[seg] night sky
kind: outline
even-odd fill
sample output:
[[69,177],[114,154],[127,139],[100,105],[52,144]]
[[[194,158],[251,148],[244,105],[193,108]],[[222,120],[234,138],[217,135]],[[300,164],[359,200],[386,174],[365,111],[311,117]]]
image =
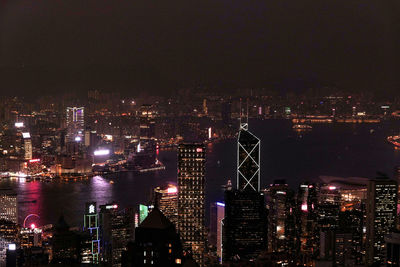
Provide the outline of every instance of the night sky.
[[188,0],[27,0],[0,0],[0,89],[2,94],[15,94],[49,93],[85,89],[114,90],[126,93],[136,94],[143,90],[158,93],[176,88],[201,84],[231,87],[262,87],[273,82],[288,79],[302,79],[334,84],[345,89],[362,91],[366,90],[377,91],[381,90],[400,91],[400,2],[395,0]]

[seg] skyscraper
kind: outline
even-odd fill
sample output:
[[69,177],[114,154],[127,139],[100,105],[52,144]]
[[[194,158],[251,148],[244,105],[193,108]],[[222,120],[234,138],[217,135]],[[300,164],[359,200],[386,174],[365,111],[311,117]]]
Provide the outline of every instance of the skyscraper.
[[98,217],[97,209],[95,201],[90,203],[86,203],[86,206],[84,218],[84,229],[87,235],[87,241],[85,246],[82,251],[82,263],[86,263],[97,264],[99,261],[100,246]]
[[294,208],[294,195],[284,180],[275,180],[266,190],[268,214],[268,252],[294,252],[295,248],[294,243],[295,235]]
[[182,246],[174,225],[155,207],[149,214],[147,218],[135,229],[135,239],[134,246],[128,247],[128,250],[125,254],[125,258],[123,266],[182,266],[183,260]]
[[367,253],[367,264],[371,265],[374,264],[382,264],[385,258],[386,249],[384,237],[395,228],[397,208],[397,196],[398,186],[397,182],[385,177],[380,177],[369,181],[368,185],[367,198],[367,244],[366,255]]
[[27,160],[31,160],[32,158],[32,142],[29,133],[29,137],[28,135],[23,136],[24,148],[24,158]]
[[10,221],[6,220],[0,218],[0,266],[5,266],[6,260],[6,254],[7,248],[9,248],[10,244],[16,244],[18,237],[18,225]]
[[18,213],[17,198],[17,194],[11,189],[0,189],[0,219],[1,219],[12,222],[15,224],[18,224]]
[[169,184],[165,187],[156,187],[154,190],[154,206],[158,208],[171,222],[172,223],[177,227],[178,217],[178,190],[176,186],[172,184]]
[[238,135],[237,148],[237,182],[238,190],[247,191],[260,192],[260,140],[248,130],[248,123],[241,123],[240,130]]
[[322,185],[319,187],[318,208],[317,206],[318,218],[318,228],[320,232],[333,231],[338,228],[339,220],[339,213],[340,209],[341,199],[338,188],[332,185]]
[[157,113],[153,105],[142,105],[139,110],[138,113],[140,121],[140,140],[144,140],[153,139],[155,136],[155,118]]
[[239,133],[237,147],[237,190],[225,190],[225,218],[223,222],[223,261],[231,261],[236,259],[249,260],[254,260],[266,249],[267,243],[267,223],[264,194],[259,192],[260,186],[260,140],[248,130],[248,123],[241,123]]
[[104,205],[100,205],[99,220],[99,237],[101,246],[101,252],[103,261],[114,267],[121,266],[121,258],[122,252],[126,250],[126,246],[129,240],[132,239],[132,231],[134,222],[133,217],[127,210],[120,210],[116,203],[111,203]]
[[84,107],[67,107],[66,112],[66,121],[67,133],[66,137],[68,142],[79,142],[83,141],[84,133]]
[[297,196],[296,216],[297,236],[297,247],[303,258],[303,261],[306,262],[317,252],[319,239],[318,238],[319,233],[317,225],[318,219],[317,207],[318,203],[318,188],[316,184],[312,183],[301,183],[299,189]]
[[222,257],[222,226],[223,220],[225,216],[225,204],[221,202],[215,202],[211,204],[210,213],[210,234],[209,243],[216,247],[217,251],[217,254],[221,263]]
[[203,256],[205,245],[205,158],[206,152],[204,144],[180,144],[178,148],[178,230],[183,242],[183,247],[185,250],[189,250],[193,253],[193,257],[200,266],[204,266]]

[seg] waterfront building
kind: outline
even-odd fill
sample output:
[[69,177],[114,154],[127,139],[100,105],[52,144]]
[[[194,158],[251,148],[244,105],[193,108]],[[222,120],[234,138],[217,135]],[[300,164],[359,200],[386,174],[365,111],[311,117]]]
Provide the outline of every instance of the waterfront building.
[[25,249],[34,247],[38,247],[42,246],[42,230],[43,229],[37,228],[33,225],[32,227],[28,228],[22,228],[19,232],[19,243],[21,248]]
[[32,158],[32,142],[30,136],[30,134],[28,139],[28,137],[24,138],[23,137],[24,147],[24,159],[27,160],[31,160]]
[[11,189],[6,189],[8,188],[4,189],[0,189],[0,219],[2,219],[13,222],[14,224],[18,224],[18,211],[17,194]]
[[67,142],[83,142],[84,136],[84,117],[85,119],[84,112],[84,107],[67,107],[66,112],[66,121],[67,135],[66,133]]
[[204,252],[206,244],[205,217],[205,171],[206,149],[204,144],[186,143],[188,144],[180,144],[178,148],[178,230],[181,237],[184,249],[193,253],[193,258],[200,266],[204,266]]
[[155,138],[155,120],[157,113],[153,105],[149,105],[143,104],[139,109],[138,114],[140,122],[140,131],[139,135],[141,141]]
[[367,199],[367,219],[366,223],[367,239],[367,247],[366,251],[367,257],[367,264],[371,265],[374,264],[381,264],[385,261],[386,249],[384,238],[385,236],[395,229],[396,225],[397,205],[397,196],[398,186],[397,182],[385,177],[380,177],[375,179],[370,180],[368,184]]

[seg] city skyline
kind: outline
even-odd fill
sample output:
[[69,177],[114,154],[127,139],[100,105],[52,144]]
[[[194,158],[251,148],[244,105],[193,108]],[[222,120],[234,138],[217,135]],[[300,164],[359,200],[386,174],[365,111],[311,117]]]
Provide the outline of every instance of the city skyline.
[[159,2],[144,0],[127,1],[80,0],[0,0],[0,267],[37,266],[177,267],[182,266],[207,267],[355,267],[400,266],[400,70],[400,2],[393,0],[278,1],[174,0]]

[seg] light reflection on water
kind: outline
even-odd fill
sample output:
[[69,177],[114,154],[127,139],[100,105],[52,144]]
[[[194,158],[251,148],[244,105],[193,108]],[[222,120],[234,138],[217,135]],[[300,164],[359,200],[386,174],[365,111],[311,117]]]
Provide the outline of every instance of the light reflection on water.
[[[291,123],[287,121],[270,121],[250,123],[248,128],[261,138],[261,185],[265,186],[278,178],[285,178],[291,187],[295,187],[304,179],[312,179],[322,175],[346,177],[374,177],[377,170],[384,172],[391,176],[395,165],[400,165],[400,153],[384,140],[389,135],[398,134],[398,122],[375,125],[348,125],[343,124],[335,125],[314,125],[312,131],[300,138],[293,132]],[[152,173],[137,174],[129,173],[114,174],[103,177],[97,176],[87,180],[72,182],[55,181],[51,182],[26,182],[22,180],[8,179],[0,181],[0,187],[12,187],[17,191],[19,201],[29,201],[36,200],[36,203],[19,203],[19,218],[20,224],[29,213],[37,213],[40,217],[38,225],[55,223],[62,213],[65,217],[68,223],[73,226],[83,226],[83,214],[86,202],[93,201],[100,205],[116,201],[122,208],[148,202],[153,188],[168,182],[176,182],[176,172],[177,162],[176,151],[160,151],[158,158],[166,165],[166,170]],[[234,140],[228,140],[208,146],[206,171],[206,213],[208,213],[210,201],[223,201],[223,193],[221,186],[230,178],[235,185],[236,144]],[[374,128],[374,133],[370,133],[370,128]]]

